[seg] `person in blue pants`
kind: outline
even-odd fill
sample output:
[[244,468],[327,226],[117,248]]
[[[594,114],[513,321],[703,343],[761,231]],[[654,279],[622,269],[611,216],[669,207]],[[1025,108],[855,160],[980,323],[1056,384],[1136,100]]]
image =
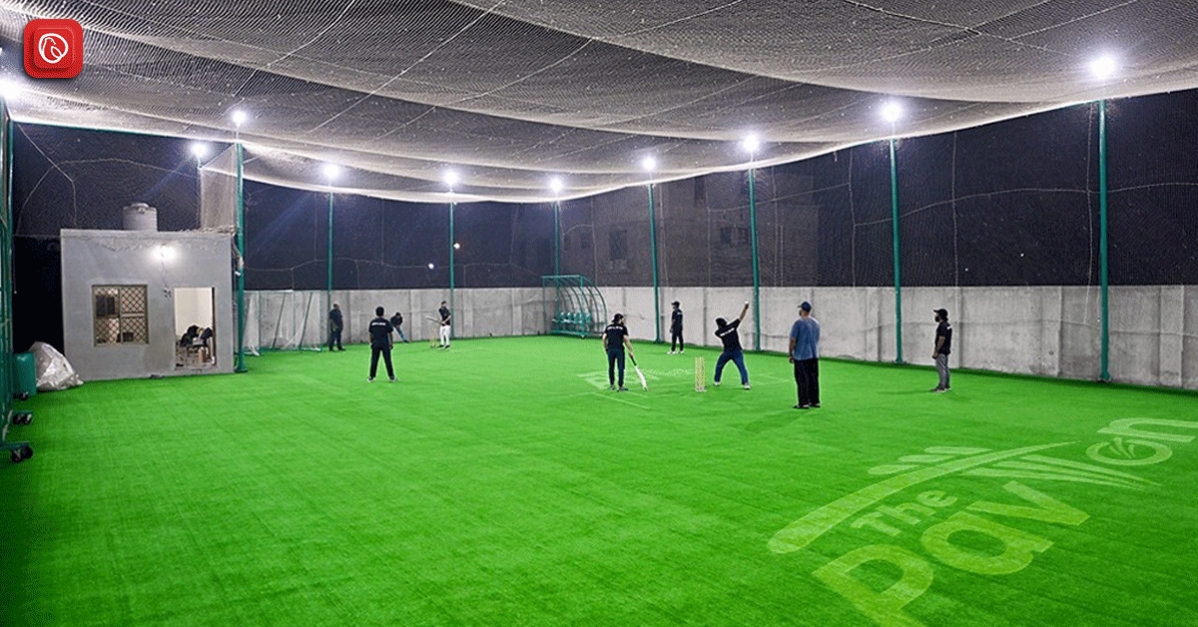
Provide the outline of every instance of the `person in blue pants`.
[[397,311],[389,320],[395,332],[403,343],[409,343],[403,332],[401,326],[404,320],[401,313]]
[[738,318],[729,323],[723,318],[716,318],[717,329],[714,334],[723,342],[723,351],[717,361],[714,376],[714,386],[720,386],[722,371],[728,361],[734,362],[740,373],[742,386],[746,390],[750,389],[749,376],[744,361],[743,350],[740,343],[738,332],[738,327],[743,320],[749,308],[749,302],[746,301]]

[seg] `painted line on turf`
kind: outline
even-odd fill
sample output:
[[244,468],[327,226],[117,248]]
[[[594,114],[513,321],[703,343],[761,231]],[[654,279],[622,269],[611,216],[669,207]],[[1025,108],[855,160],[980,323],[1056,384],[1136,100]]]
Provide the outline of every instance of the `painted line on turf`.
[[650,407],[631,402],[625,399],[614,396],[617,392],[601,393],[603,392],[592,392],[593,395],[609,400],[611,400],[629,405],[646,410],[652,409]]

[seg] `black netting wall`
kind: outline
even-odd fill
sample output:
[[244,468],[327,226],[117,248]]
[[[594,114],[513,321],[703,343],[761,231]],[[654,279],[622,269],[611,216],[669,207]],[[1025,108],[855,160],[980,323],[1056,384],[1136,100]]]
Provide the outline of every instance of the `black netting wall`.
[[[895,144],[902,284],[908,286],[1094,285],[1099,283],[1099,104],[1094,103],[943,135],[898,140]],[[756,170],[754,181],[760,279],[762,286],[893,286],[894,224],[892,216],[890,144],[880,141],[793,164]],[[1198,164],[1198,94],[1188,93],[1107,103],[1107,131],[1110,282],[1115,285],[1192,284],[1198,280]],[[742,171],[654,185],[659,281],[664,286],[739,286],[752,284],[752,250],[748,171]],[[593,275],[600,284],[652,285],[648,191],[643,187],[564,204],[563,271]]]
[[189,142],[171,138],[34,125],[18,124],[14,134],[15,176],[13,186],[16,236],[58,237],[60,229],[122,229],[122,207],[141,201],[158,209],[158,230],[168,231],[194,229],[199,225],[199,183],[196,157],[192,154]]
[[[333,289],[439,288],[449,285],[449,205],[404,203],[335,193],[332,199],[333,231]],[[325,289],[328,283],[329,194],[303,191],[247,182],[245,208],[247,289]],[[553,273],[553,214],[551,205],[519,205],[495,203],[456,204],[454,214],[454,284],[458,288],[540,286],[540,276]]]
[[[1098,103],[1092,103],[953,133],[898,140],[896,146],[903,284],[909,286],[1094,285],[1099,282]],[[57,310],[57,239],[60,228],[121,229],[122,207],[140,201],[157,208],[160,231],[199,228],[200,187],[189,142],[175,139],[21,124],[15,126],[13,199],[16,270],[14,309],[19,347],[34,339],[61,337],[60,324],[39,312]],[[893,286],[893,241],[889,141],[879,141],[796,163],[754,171],[760,279],[762,286]],[[1106,102],[1109,187],[1109,275],[1113,285],[1198,284],[1198,107],[1198,91]],[[752,283],[752,235],[747,170],[653,185],[658,280],[662,286],[746,286]],[[405,203],[334,194],[334,289],[439,288],[449,285],[449,205]],[[250,182],[246,183],[247,289],[324,289],[328,279],[328,195]],[[455,285],[465,287],[539,286],[539,276],[554,273],[553,205],[541,204],[468,203],[455,207]],[[644,185],[561,204],[561,272],[587,275],[600,285],[651,286],[653,281],[649,189]]]
[[1111,283],[1121,285],[1198,284],[1198,92],[1179,93],[1108,102],[1108,166],[1112,175],[1109,214],[1110,245],[1109,258]]

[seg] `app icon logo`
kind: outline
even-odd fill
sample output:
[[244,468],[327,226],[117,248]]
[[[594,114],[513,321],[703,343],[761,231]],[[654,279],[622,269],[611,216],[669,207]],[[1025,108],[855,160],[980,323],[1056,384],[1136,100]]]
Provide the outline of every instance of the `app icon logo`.
[[83,59],[82,51],[83,43],[83,31],[79,23],[71,19],[36,19],[28,23],[24,30],[24,64],[27,74],[34,78],[73,78],[81,72]]

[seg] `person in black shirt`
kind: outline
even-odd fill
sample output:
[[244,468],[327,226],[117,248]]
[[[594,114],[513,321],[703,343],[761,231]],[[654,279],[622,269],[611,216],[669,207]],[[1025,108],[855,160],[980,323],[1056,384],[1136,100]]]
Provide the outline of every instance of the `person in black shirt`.
[[933,355],[939,377],[939,384],[930,392],[938,393],[948,391],[950,386],[949,356],[951,352],[952,328],[948,321],[948,311],[944,308],[933,310],[936,315],[935,320],[938,324]]
[[403,318],[400,312],[397,311],[389,320],[395,332],[403,343],[409,343],[408,342],[401,328],[403,322]]
[[[628,391],[624,385],[625,363],[625,346],[630,354],[635,358],[628,335],[628,331],[624,323],[624,315],[617,313],[610,324],[606,327],[603,333],[603,344],[607,354],[608,360],[609,389],[620,391]],[[618,363],[618,388],[615,376],[615,369]]]
[[748,373],[744,363],[743,352],[739,339],[738,330],[739,325],[743,320],[749,308],[749,302],[746,301],[738,318],[730,323],[721,318],[716,319],[717,328],[715,335],[720,338],[723,344],[723,351],[717,361],[714,376],[714,386],[720,386],[722,370],[728,361],[733,361],[740,372],[742,386],[747,390],[750,389]]
[[[679,301],[673,301],[672,305],[673,309],[671,316],[671,325],[670,329],[671,335],[671,349],[669,354],[681,354],[684,350],[682,333],[683,327],[683,313],[680,307]],[[675,351],[675,343],[677,343],[677,351]]]
[[338,350],[345,351],[341,344],[341,338],[343,326],[343,316],[338,304],[334,303],[328,317],[330,326],[329,347],[329,351]]
[[446,301],[442,301],[438,311],[440,318],[439,336],[440,344],[440,348],[450,348],[451,328],[451,314]]
[[385,309],[380,306],[375,309],[376,317],[369,323],[369,331],[372,353],[371,357],[369,377],[368,381],[373,381],[376,375],[379,356],[383,356],[389,377],[392,382],[396,381],[391,358],[391,349],[393,345],[393,340],[392,336],[393,328],[391,324],[384,316]]

